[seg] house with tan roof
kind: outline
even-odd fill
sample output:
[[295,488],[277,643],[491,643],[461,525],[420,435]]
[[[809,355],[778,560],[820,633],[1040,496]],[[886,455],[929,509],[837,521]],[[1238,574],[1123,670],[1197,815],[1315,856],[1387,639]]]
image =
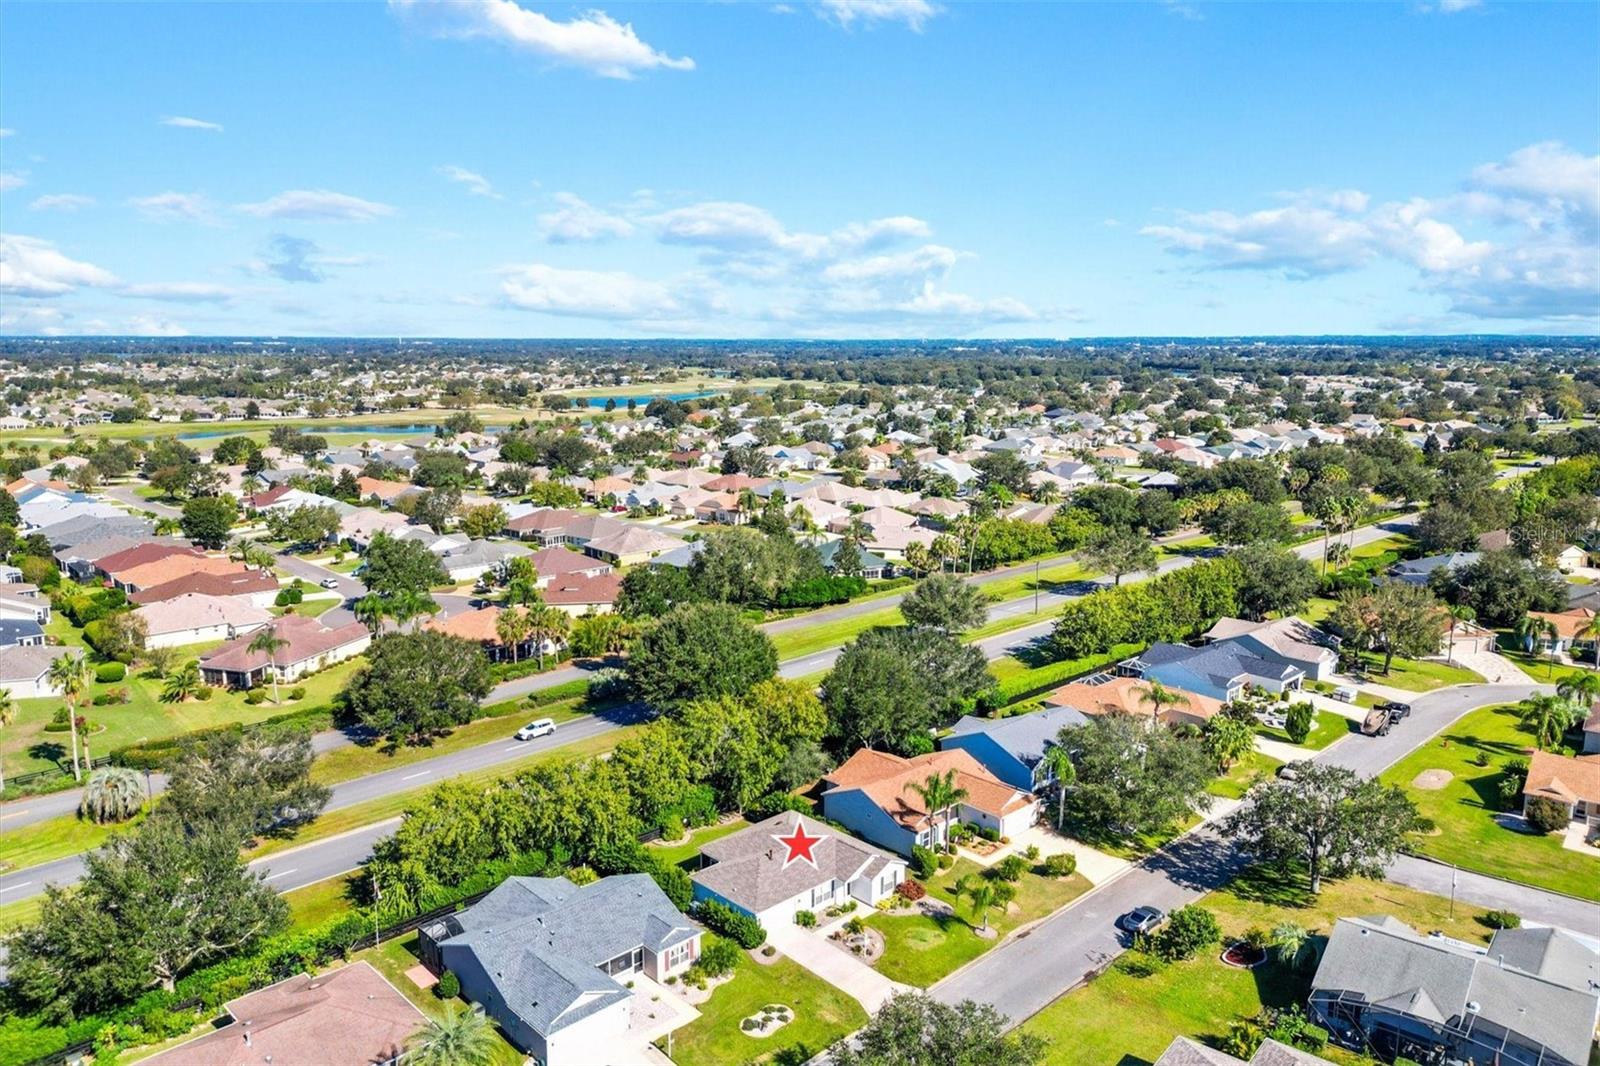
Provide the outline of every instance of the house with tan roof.
[[1594,829],[1600,828],[1600,755],[1591,754],[1572,757],[1534,749],[1530,756],[1528,772],[1523,791],[1525,814],[1528,801],[1535,798],[1546,799],[1566,807],[1572,820]]
[[909,856],[914,845],[929,847],[944,844],[944,812],[928,811],[914,786],[923,785],[929,777],[954,771],[956,786],[968,793],[952,812],[952,820],[996,830],[1002,836],[1016,836],[1033,824],[1039,810],[1035,797],[998,779],[968,751],[959,749],[935,752],[908,758],[864,747],[823,778],[822,806],[824,817],[842,825],[864,839],[899,854]]
[[335,628],[326,627],[317,619],[291,614],[278,619],[272,626],[277,636],[288,643],[270,655],[264,650],[249,648],[254,635],[237,637],[201,656],[199,664],[206,684],[243,689],[251,688],[277,677],[278,681],[291,681],[359,655],[371,644],[371,633],[363,624],[354,622]]
[[361,961],[320,975],[299,974],[226,1003],[224,1008],[231,1022],[145,1060],[152,1066],[262,1066],[268,1064],[352,1063],[386,1066],[400,1062],[408,1039],[427,1022],[426,1016],[369,964]]
[[155,603],[192,593],[221,597],[244,597],[255,606],[264,608],[272,605],[280,588],[278,578],[269,570],[248,569],[227,573],[189,573],[160,585],[129,594],[129,601],[139,605]]
[[1584,607],[1573,607],[1561,612],[1530,611],[1529,615],[1546,623],[1552,628],[1553,633],[1540,633],[1535,640],[1535,649],[1540,652],[1574,655],[1582,648],[1585,656],[1593,646],[1595,637],[1585,635],[1585,631],[1595,622],[1596,610]]
[[217,556],[177,554],[111,572],[109,576],[114,586],[130,594],[158,586],[191,574],[204,573],[221,575],[245,572],[248,568],[243,563]]
[[579,577],[594,577],[613,572],[613,568],[609,563],[584,554],[560,548],[545,548],[532,553],[526,557],[533,564],[536,574],[535,586],[540,589],[546,588],[552,580]]
[[545,603],[574,617],[594,613],[610,613],[620,593],[622,581],[620,576],[608,568],[608,572],[591,576],[577,574],[551,580],[544,588]]
[[[504,611],[510,609],[525,611],[522,607],[510,608],[489,606],[479,609],[459,612],[446,618],[430,618],[423,627],[480,644],[491,661],[522,660],[538,654],[538,648],[534,641],[524,640],[513,647],[502,640],[499,633],[499,619]],[[547,644],[545,650],[548,655],[556,650],[555,644]]]
[[274,617],[270,611],[251,603],[247,597],[220,597],[197,593],[188,593],[171,599],[137,607],[133,613],[147,625],[146,647],[175,647],[205,642],[230,640],[256,632],[272,622]]
[[383,506],[390,506],[398,499],[404,496],[421,493],[423,489],[413,483],[362,476],[355,479],[361,499],[366,500],[376,498]]
[[[791,810],[706,844],[700,852],[700,868],[691,874],[695,901],[718,901],[771,927],[790,923],[798,910],[817,911],[854,900],[869,907],[893,894],[896,887],[906,879],[906,861]],[[797,827],[820,839],[812,851],[814,862],[788,861],[789,851],[775,838],[793,836]]]
[[[1151,717],[1154,709],[1147,700],[1152,690],[1150,683],[1133,676],[1121,676],[1096,684],[1080,681],[1068,683],[1053,691],[1044,701],[1047,708],[1069,708],[1089,717],[1117,714]],[[1202,725],[1223,709],[1223,702],[1215,698],[1188,690],[1164,686],[1168,692],[1185,702],[1163,706],[1157,716],[1161,722],[1170,725],[1187,724]]]
[[679,539],[643,526],[629,525],[614,533],[588,540],[584,548],[588,554],[620,566],[636,565],[647,562],[659,555],[682,546],[683,542]]

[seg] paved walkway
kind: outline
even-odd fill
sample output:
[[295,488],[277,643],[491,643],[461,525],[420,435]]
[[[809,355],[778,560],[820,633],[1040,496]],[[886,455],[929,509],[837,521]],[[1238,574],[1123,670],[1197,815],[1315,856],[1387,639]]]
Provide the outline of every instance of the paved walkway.
[[768,941],[803,968],[855,998],[871,1014],[896,993],[912,990],[907,986],[891,981],[867,964],[828,942],[824,929],[806,930],[792,923],[778,923],[768,930]]

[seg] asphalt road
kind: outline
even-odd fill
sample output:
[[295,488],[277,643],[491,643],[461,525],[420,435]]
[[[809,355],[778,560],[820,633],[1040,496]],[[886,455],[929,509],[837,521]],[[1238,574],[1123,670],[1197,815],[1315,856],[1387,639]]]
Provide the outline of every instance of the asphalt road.
[[[1226,884],[1245,862],[1236,849],[1207,828],[1184,837],[1100,885],[1075,902],[935,985],[931,993],[949,1004],[971,999],[991,1005],[1018,1024],[1099,970],[1129,946],[1129,937],[1114,926],[1117,918],[1140,905],[1155,905],[1168,913]],[[1518,700],[1547,686],[1470,686],[1422,696],[1412,701],[1413,713],[1383,738],[1352,734],[1318,753],[1316,760],[1370,774],[1381,772],[1474,708]],[[1600,906],[1462,871],[1456,881],[1456,898],[1488,907],[1505,906],[1536,921],[1547,921],[1585,932],[1600,932]],[[1389,879],[1448,897],[1451,890],[1451,868],[1415,858],[1401,858],[1389,870]]]

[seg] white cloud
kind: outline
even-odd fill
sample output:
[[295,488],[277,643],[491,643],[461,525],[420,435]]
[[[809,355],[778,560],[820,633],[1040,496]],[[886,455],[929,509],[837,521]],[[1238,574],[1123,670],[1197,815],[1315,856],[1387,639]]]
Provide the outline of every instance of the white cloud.
[[236,205],[238,210],[261,218],[312,221],[338,221],[367,222],[393,214],[395,209],[389,205],[327,190],[289,190],[261,202]]
[[1204,21],[1204,14],[1195,6],[1182,0],[1162,0],[1163,7],[1171,14],[1189,21]]
[[211,203],[203,194],[170,191],[149,196],[132,198],[128,202],[145,218],[154,221],[180,221],[213,222],[215,217]]
[[842,249],[855,250],[868,250],[877,248],[903,240],[928,238],[932,232],[927,222],[910,216],[895,216],[862,223],[850,223],[833,231],[830,236],[834,244]]
[[180,303],[227,303],[235,294],[233,289],[217,284],[198,282],[173,282],[169,283],[144,283],[124,285],[118,290],[119,294],[128,297]]
[[590,243],[629,237],[635,232],[635,227],[626,217],[597,208],[576,195],[568,192],[559,192],[553,197],[560,206],[552,211],[540,214],[536,220],[545,239],[553,243]]
[[508,305],[520,309],[558,315],[631,322],[671,321],[702,312],[714,302],[703,285],[691,282],[681,286],[641,278],[629,273],[560,268],[544,264],[530,264],[506,268],[500,290]]
[[72,259],[58,250],[52,242],[28,236],[0,234],[0,293],[31,297],[50,297],[64,295],[82,287],[111,288],[119,283],[112,273],[92,264]]
[[819,10],[824,17],[847,29],[859,23],[869,25],[882,22],[900,22],[919,33],[926,22],[941,12],[940,8],[928,0],[819,0]]
[[826,267],[821,275],[829,282],[875,282],[889,279],[945,275],[963,255],[953,249],[939,245],[929,244],[912,250],[838,262]]
[[167,319],[145,314],[138,314],[128,319],[126,332],[131,335],[176,337],[188,335],[188,330],[178,324]]
[[[1483,0],[1440,0],[1430,8],[1444,14],[1453,14],[1481,6]],[[1430,10],[1429,5],[1423,4],[1423,10]]]
[[10,191],[25,186],[27,182],[25,176],[18,172],[4,171],[0,173],[0,192]]
[[438,168],[438,172],[450,181],[463,185],[473,195],[497,199],[502,198],[494,190],[490,182],[483,175],[456,165],[446,165]]
[[13,302],[0,311],[0,330],[13,333],[47,335],[58,335],[68,332],[67,323],[72,316],[59,307],[44,305],[24,305]]
[[0,128],[0,138],[7,138],[15,135],[16,131],[12,128]]
[[1299,194],[1286,206],[1239,214],[1227,211],[1179,212],[1175,224],[1147,225],[1140,232],[1159,241],[1170,253],[1190,257],[1208,268],[1273,270],[1290,277],[1309,278],[1393,261],[1416,270],[1419,289],[1446,297],[1452,312],[1478,318],[1540,320],[1596,319],[1600,298],[1600,158],[1584,156],[1558,143],[1546,142],[1521,148],[1503,160],[1475,168],[1463,193],[1373,204],[1366,194],[1350,189],[1330,194]]
[[620,23],[602,11],[590,10],[565,22],[528,9],[508,0],[388,0],[391,13],[422,24],[437,36],[467,39],[480,38],[494,39],[560,64],[582,68],[604,77],[630,80],[640,72],[656,69],[693,70],[695,61],[686,57],[674,58],[642,41],[630,23]]
[[220,124],[191,117],[190,116],[164,116],[160,121],[161,125],[178,128],[212,132],[222,132],[224,127]]
[[53,211],[74,212],[82,208],[93,206],[96,202],[93,197],[77,194],[47,194],[38,197],[30,203],[30,209],[37,211]]

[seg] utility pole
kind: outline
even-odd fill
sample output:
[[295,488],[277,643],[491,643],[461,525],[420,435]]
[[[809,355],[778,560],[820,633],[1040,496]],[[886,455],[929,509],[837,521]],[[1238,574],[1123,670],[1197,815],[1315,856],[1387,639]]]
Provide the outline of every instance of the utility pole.
[[[373,912],[375,949],[381,948],[381,930],[379,924],[378,910],[375,906]],[[371,874],[375,903],[381,902],[381,890],[374,870]]]
[[1036,559],[1035,568],[1034,595],[1034,608],[1033,612],[1036,617],[1039,612],[1040,584],[1039,585],[1041,561]]

